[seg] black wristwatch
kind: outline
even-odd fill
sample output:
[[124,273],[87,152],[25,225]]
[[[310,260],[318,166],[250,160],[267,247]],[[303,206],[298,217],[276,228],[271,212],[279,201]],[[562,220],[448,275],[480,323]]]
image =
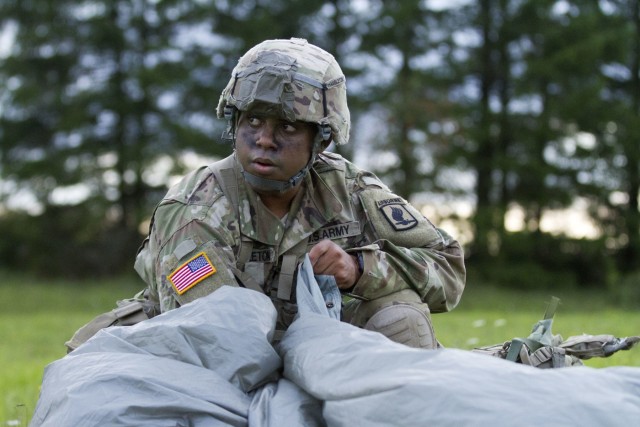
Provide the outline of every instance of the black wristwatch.
[[363,255],[361,251],[358,251],[354,254],[356,254],[357,264],[358,262],[358,269],[361,276],[364,270],[364,264]]

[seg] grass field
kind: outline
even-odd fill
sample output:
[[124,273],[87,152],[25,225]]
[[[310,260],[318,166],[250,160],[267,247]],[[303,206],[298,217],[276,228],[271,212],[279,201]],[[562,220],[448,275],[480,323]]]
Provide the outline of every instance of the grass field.
[[[89,281],[78,283],[39,280],[4,274],[0,304],[0,398],[0,426],[26,426],[35,408],[44,367],[49,363],[65,355],[64,343],[76,329],[98,314],[112,308],[116,300],[131,296],[141,288],[141,282],[132,278],[108,281]],[[542,317],[552,294],[546,293],[508,291],[469,285],[460,305],[453,313],[433,316],[438,337],[445,346],[465,349],[499,343],[515,337],[524,337],[528,335],[533,324]],[[560,297],[562,301],[554,319],[553,332],[566,337],[583,333],[595,334],[608,333],[621,337],[640,334],[640,311],[620,310],[602,293],[557,292],[553,295]],[[609,358],[587,360],[584,364],[596,368],[623,365],[640,367],[640,346],[629,351],[620,352]]]

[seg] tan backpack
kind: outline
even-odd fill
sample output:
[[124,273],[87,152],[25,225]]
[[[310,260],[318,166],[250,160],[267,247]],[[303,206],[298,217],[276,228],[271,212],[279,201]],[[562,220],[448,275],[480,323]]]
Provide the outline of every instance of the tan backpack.
[[102,329],[112,326],[130,326],[153,317],[159,313],[159,308],[147,298],[148,289],[143,292],[139,294],[140,299],[132,299],[117,301],[117,307],[111,311],[98,315],[89,322],[76,331],[72,337],[65,344],[68,353],[73,351]]

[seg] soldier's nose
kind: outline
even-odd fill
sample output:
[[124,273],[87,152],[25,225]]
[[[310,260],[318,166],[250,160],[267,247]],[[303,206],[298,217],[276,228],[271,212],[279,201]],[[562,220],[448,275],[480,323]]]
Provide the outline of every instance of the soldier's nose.
[[259,133],[256,141],[256,145],[261,148],[266,149],[272,149],[276,147],[274,139],[274,130],[272,126],[265,125],[261,129]]

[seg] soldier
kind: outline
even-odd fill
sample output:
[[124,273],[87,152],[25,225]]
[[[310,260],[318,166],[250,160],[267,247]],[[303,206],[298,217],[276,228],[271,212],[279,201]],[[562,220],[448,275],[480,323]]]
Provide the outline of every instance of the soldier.
[[386,335],[390,339],[413,347],[437,348],[429,313],[450,311],[458,304],[465,284],[464,254],[458,242],[434,225],[404,199],[391,192],[374,174],[360,169],[339,155],[324,151],[331,142],[339,145],[348,143],[350,123],[345,78],[334,56],[302,39],[285,40],[269,40],[258,44],[241,57],[220,97],[216,115],[228,121],[225,136],[235,147],[231,156],[190,173],[170,190],[154,211],[150,232],[137,256],[135,268],[148,285],[147,298],[159,306],[159,312],[169,311],[226,285],[251,288],[270,296],[278,312],[277,329],[284,332],[297,312],[294,279],[296,268],[304,255],[308,253],[315,274],[333,276],[339,289],[354,297],[343,306],[342,320]]

